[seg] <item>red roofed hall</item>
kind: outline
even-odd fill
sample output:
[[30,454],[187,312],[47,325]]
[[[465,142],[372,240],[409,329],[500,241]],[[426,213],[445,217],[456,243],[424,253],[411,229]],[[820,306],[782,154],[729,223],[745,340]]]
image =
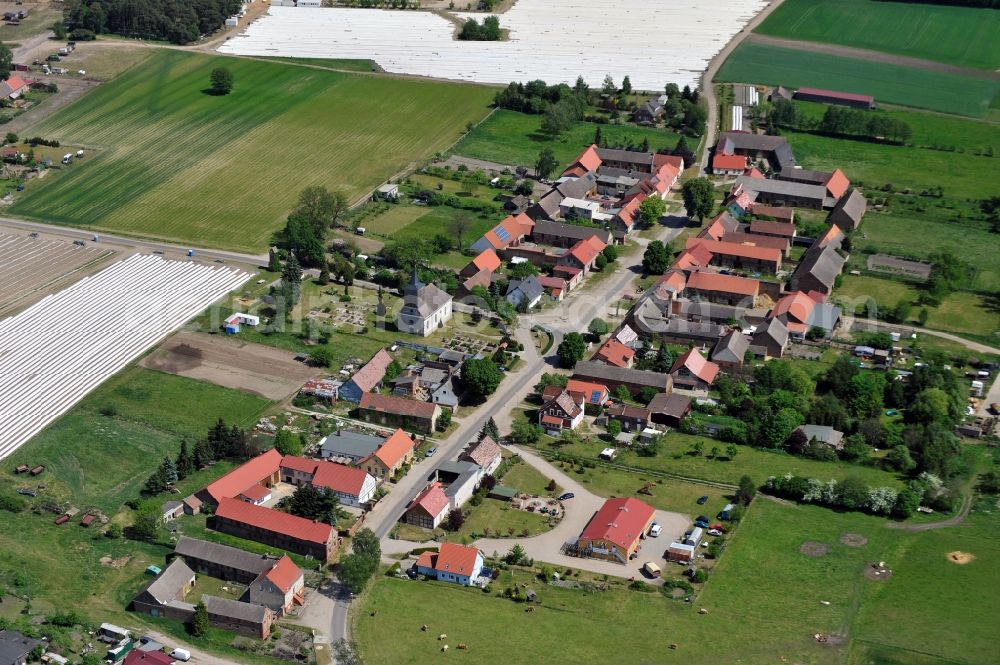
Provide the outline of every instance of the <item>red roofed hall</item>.
[[526,214],[522,213],[517,215],[511,215],[504,219],[495,227],[487,232],[471,246],[472,250],[478,253],[489,249],[498,250],[517,245],[523,240],[525,236],[530,235],[535,222]]
[[363,468],[356,468],[328,461],[319,461],[312,480],[312,485],[333,492],[341,503],[351,506],[358,507],[367,503],[372,499],[377,489],[378,482]]
[[825,184],[828,194],[832,197],[838,199],[844,195],[850,187],[850,181],[839,168],[834,170]]
[[703,271],[697,271],[690,274],[687,280],[685,291],[689,297],[696,296],[713,303],[732,305],[741,304],[752,308],[754,299],[758,296],[760,285],[759,280],[730,275],[726,275]]
[[785,324],[793,322],[804,324],[808,321],[817,302],[802,291],[796,291],[782,297],[776,304],[771,312],[770,317],[777,318],[781,318]]
[[409,505],[406,510],[404,517],[406,523],[429,529],[434,529],[443,521],[449,509],[450,501],[439,482],[434,482],[418,494]]
[[279,481],[279,468],[283,457],[276,449],[271,449],[239,466],[195,494],[203,502],[218,504],[222,498],[234,498],[247,491],[257,491],[250,489],[256,486],[270,487]]
[[579,268],[586,274],[592,270],[597,257],[605,249],[607,245],[595,235],[579,241],[569,249],[565,255],[559,259],[559,263],[568,265]]
[[493,249],[487,249],[480,253],[473,259],[472,264],[475,265],[477,269],[481,270],[496,271],[501,265],[501,260]]
[[606,341],[598,350],[594,359],[614,366],[627,368],[632,366],[635,354],[634,350],[612,338]]
[[712,262],[721,265],[738,268],[759,269],[775,274],[782,266],[782,253],[780,249],[719,241],[703,238],[689,238],[685,246],[689,251],[700,246],[712,253]]
[[641,548],[640,540],[647,532],[655,517],[655,511],[651,506],[637,499],[629,497],[608,499],[591,519],[577,540],[577,548],[581,555],[613,561],[624,564]]
[[596,171],[602,165],[602,160],[598,154],[596,145],[591,145],[583,151],[580,155],[563,173],[564,176],[581,176],[588,172]]
[[328,525],[230,498],[223,498],[210,519],[210,528],[239,537],[259,542],[305,556],[311,556],[324,562],[331,557],[337,546],[336,532]]
[[675,387],[689,389],[705,390],[711,386],[719,372],[719,365],[704,358],[696,348],[692,348],[677,358],[670,371]]

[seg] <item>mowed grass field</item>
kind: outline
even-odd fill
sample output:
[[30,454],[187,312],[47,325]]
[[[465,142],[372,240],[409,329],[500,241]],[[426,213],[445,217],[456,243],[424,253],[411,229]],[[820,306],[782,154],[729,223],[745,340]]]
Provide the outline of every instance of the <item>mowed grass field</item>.
[[[281,63],[214,57],[163,50],[29,131],[33,134],[91,148],[92,156],[32,185],[11,209],[15,215],[191,244],[251,251],[263,250],[305,186],[320,185],[342,190],[354,199],[411,164],[447,147],[464,133],[466,123],[485,117],[494,91],[480,86],[348,74]],[[233,93],[223,97],[205,94],[211,69],[223,65],[231,69],[235,82]]]
[[[596,129],[600,127],[604,139],[611,144],[621,141],[631,141],[638,146],[646,138],[654,151],[664,147],[675,148],[679,135],[668,131],[627,125],[618,126],[579,122],[555,139],[541,131],[542,116],[527,114],[501,109],[496,111],[456,145],[450,152],[467,157],[486,160],[508,165],[533,167],[541,150],[546,147],[551,148],[560,165],[567,165],[593,142]],[[693,147],[697,144],[697,139],[689,139],[689,145]]]
[[[445,584],[378,578],[354,615],[355,634],[367,664],[436,664],[442,657],[436,635],[447,633],[452,650],[458,641],[470,645],[461,660],[472,663],[535,663],[541,653],[559,654],[545,662],[572,663],[582,659],[656,665],[674,660],[669,644],[678,643],[677,656],[692,665],[728,662],[838,664],[864,649],[903,647],[927,653],[922,663],[961,662],[969,665],[996,662],[991,627],[998,607],[998,595],[981,592],[996,585],[1000,552],[996,516],[973,516],[965,526],[916,534],[885,528],[885,520],[854,513],[838,513],[814,506],[781,504],[762,497],[753,504],[698,599],[689,604],[666,600],[658,593],[641,593],[614,587],[602,593],[552,587],[535,581],[530,584],[542,602],[531,615],[520,605],[478,591]],[[889,581],[874,582],[864,578],[865,567],[883,559],[895,573]],[[950,563],[944,556],[957,548],[972,553],[977,559],[965,567]],[[827,545],[827,555],[813,558],[798,551],[807,540]],[[840,544],[842,534],[859,534],[868,540],[861,548]],[[816,633],[838,636],[827,644],[816,643]],[[680,568],[668,565],[665,575],[676,576]],[[503,634],[517,635],[513,640],[496,639]]]
[[823,88],[874,96],[877,103],[889,103],[975,117],[985,116],[1000,87],[1000,82],[977,77],[943,73],[890,64],[816,53],[800,50],[745,42],[736,49],[719,70],[717,80],[727,82],[748,82],[797,88],[803,86]]
[[881,2],[873,0],[785,0],[754,32],[791,39],[828,43],[873,50],[975,68],[994,69],[1000,66],[1000,12],[988,9],[948,6],[941,4],[910,4],[902,2]]

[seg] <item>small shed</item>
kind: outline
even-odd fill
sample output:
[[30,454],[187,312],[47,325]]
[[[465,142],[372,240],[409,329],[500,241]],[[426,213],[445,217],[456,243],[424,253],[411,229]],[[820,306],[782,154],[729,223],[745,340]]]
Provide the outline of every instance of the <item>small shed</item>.
[[[399,188],[398,184],[387,183],[377,188],[375,198],[379,200],[392,201],[398,200],[399,194]],[[300,0],[300,6],[304,6],[302,4],[303,0]],[[318,2],[316,6],[319,6]]]
[[536,602],[537,598],[537,594],[534,589],[528,588],[526,591],[526,598],[527,602]]
[[511,501],[518,494],[518,490],[515,488],[499,485],[498,485],[489,491],[488,497],[505,501]]
[[97,518],[97,516],[89,513],[84,515],[81,521],[81,525],[85,527],[89,527]]
[[145,570],[146,574],[153,576],[159,575],[163,571],[157,566],[153,565],[149,565]]

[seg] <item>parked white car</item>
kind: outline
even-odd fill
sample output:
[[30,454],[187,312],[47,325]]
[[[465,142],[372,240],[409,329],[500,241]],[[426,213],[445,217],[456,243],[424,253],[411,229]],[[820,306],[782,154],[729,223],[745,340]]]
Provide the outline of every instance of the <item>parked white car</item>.
[[651,526],[649,532],[649,537],[658,537],[662,531],[662,526],[655,522]]

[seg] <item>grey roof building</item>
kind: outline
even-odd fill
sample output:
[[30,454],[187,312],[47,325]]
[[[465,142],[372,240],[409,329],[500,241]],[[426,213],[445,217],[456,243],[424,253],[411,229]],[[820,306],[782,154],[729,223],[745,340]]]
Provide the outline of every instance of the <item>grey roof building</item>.
[[808,424],[799,426],[796,430],[804,434],[807,440],[816,439],[818,442],[823,443],[835,449],[839,449],[843,447],[842,441],[844,434],[830,426],[826,426]]
[[791,278],[790,282],[791,290],[808,292],[813,291],[828,294],[833,290],[836,278],[841,272],[846,261],[837,251],[838,243],[829,243],[821,247],[816,243],[806,252]]
[[338,458],[346,458],[354,464],[375,452],[385,439],[381,437],[347,430],[338,430],[327,435],[320,444],[320,454],[323,459]]
[[845,232],[856,229],[860,225],[861,221],[867,210],[867,201],[857,188],[853,188],[848,194],[839,200],[831,213],[830,219],[831,223],[836,225]]
[[544,289],[536,276],[531,275],[522,280],[510,280],[505,297],[506,300],[516,307],[524,306],[525,308],[529,309],[535,306],[544,294]]
[[189,608],[193,611],[194,605],[183,601],[185,595],[195,584],[195,573],[183,560],[178,558],[173,561],[136,596],[133,602],[138,606],[160,606],[173,607],[184,610]]
[[611,233],[605,229],[587,226],[552,221],[543,219],[536,222],[532,232],[532,238],[539,243],[568,247],[581,240],[596,236],[606,244],[611,243]]
[[737,132],[722,132],[717,145],[716,152],[723,154],[739,154],[754,157],[767,157],[775,169],[779,171],[795,166],[795,159],[790,146],[784,138],[775,136]]
[[237,548],[212,542],[181,536],[175,546],[174,554],[182,558],[189,567],[198,573],[246,584],[252,581],[275,565],[276,559],[272,557],[256,554]]
[[424,336],[428,336],[452,317],[452,297],[447,293],[433,284],[423,284],[420,280],[414,267],[410,281],[404,289],[404,304],[396,318],[397,328],[401,331]]
[[787,347],[789,336],[787,327],[779,318],[771,318],[762,326],[758,327],[754,334],[751,347],[760,355],[771,357],[781,357]]
[[25,665],[29,654],[36,648],[43,643],[39,640],[29,638],[16,630],[0,630],[0,665]]
[[737,184],[758,203],[766,203],[780,206],[803,207],[818,209],[834,207],[835,202],[833,198],[827,196],[827,189],[824,185],[808,184],[783,180],[755,178],[747,176],[739,176],[736,180]]
[[201,598],[211,618],[219,617],[249,623],[264,623],[270,611],[266,606],[206,595]]
[[581,361],[575,366],[573,376],[582,379],[602,384],[613,390],[620,385],[624,385],[635,392],[647,387],[651,387],[662,392],[669,392],[674,384],[670,375],[655,372],[614,366],[595,361]]
[[680,318],[671,317],[656,301],[655,296],[651,290],[637,305],[632,311],[628,323],[634,329],[646,335],[653,335],[666,341],[715,343],[725,330],[723,326],[709,321],[695,322]]
[[735,330],[730,332],[719,340],[711,352],[711,360],[724,367],[737,367],[742,366],[746,353],[749,349],[749,340],[739,331]]

